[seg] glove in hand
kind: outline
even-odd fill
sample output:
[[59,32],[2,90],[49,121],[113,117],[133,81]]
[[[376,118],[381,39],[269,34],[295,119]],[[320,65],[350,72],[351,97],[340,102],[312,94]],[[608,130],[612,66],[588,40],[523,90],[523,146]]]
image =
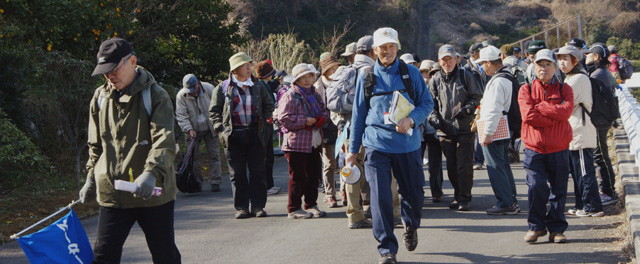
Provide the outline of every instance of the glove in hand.
[[94,176],[93,174],[88,174],[87,177],[86,181],[84,185],[81,189],[79,193],[79,198],[80,202],[84,204],[93,200],[96,198],[96,185],[95,181]]
[[142,197],[144,199],[148,199],[152,196],[156,181],[156,177],[150,172],[144,172],[138,176],[135,180],[134,182],[138,187],[134,195],[138,197]]

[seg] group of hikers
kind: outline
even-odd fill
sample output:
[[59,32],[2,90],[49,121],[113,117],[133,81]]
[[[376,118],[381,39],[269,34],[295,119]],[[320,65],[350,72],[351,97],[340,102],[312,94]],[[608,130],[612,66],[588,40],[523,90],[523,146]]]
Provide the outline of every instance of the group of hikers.
[[[204,141],[210,162],[207,170],[212,192],[221,192],[222,180],[219,147],[223,148],[228,164],[236,218],[267,217],[265,209],[268,194],[277,195],[281,189],[273,181],[274,136],[283,136],[281,148],[288,163],[288,218],[305,219],[327,216],[318,206],[319,185],[323,186],[324,202],[328,208],[338,207],[338,200],[345,206],[349,228],[372,228],[380,256],[379,263],[395,263],[399,246],[393,230],[396,225],[404,226],[403,242],[408,252],[416,249],[425,196],[423,187],[426,183],[423,166],[427,164],[432,202],[444,202],[442,156],[446,158],[447,175],[455,192],[448,208],[460,211],[472,210],[473,171],[486,166],[497,204],[485,212],[491,215],[507,215],[520,213],[510,162],[519,162],[520,142],[524,142],[524,164],[528,188],[528,231],[524,238],[530,244],[549,232],[549,242],[567,243],[564,233],[568,225],[564,213],[593,217],[604,216],[603,207],[619,201],[614,187],[615,177],[608,154],[607,134],[616,119],[597,114],[601,94],[591,94],[599,88],[611,98],[621,76],[615,47],[596,43],[588,47],[582,39],[573,39],[560,49],[548,50],[543,40],[529,42],[524,55],[519,45],[503,45],[499,49],[487,42],[472,44],[467,55],[461,56],[452,45],[441,45],[436,60],[419,60],[416,54],[397,55],[401,47],[397,30],[385,26],[349,45],[342,55],[349,64],[344,66],[332,53],[322,53],[319,72],[313,64],[299,63],[288,72],[275,70],[269,59],[255,63],[244,51],[229,57],[229,77],[215,86],[191,74],[184,75],[182,88],[176,96],[175,113],[169,94],[160,87],[151,74],[139,65],[131,44],[120,37],[107,40],[100,45],[94,75],[103,75],[107,81],[96,90],[90,104],[88,176],[79,196],[82,203],[97,198],[100,208],[97,238],[94,249],[94,263],[119,263],[123,245],[133,224],[137,222],[145,234],[154,263],[181,263],[181,257],[174,238],[174,204],[176,193],[174,116],[188,143]],[[399,117],[389,110],[399,97],[404,97],[411,107],[411,111]],[[361,178],[347,182],[345,177],[336,178],[336,168],[347,167],[361,172]],[[576,206],[565,212],[569,174],[573,177]],[[117,190],[114,180],[134,181],[138,189],[133,193]],[[194,152],[194,172],[200,185],[204,180],[197,148]],[[594,160],[600,171],[600,188],[596,178]],[[160,195],[154,187],[163,188]]]

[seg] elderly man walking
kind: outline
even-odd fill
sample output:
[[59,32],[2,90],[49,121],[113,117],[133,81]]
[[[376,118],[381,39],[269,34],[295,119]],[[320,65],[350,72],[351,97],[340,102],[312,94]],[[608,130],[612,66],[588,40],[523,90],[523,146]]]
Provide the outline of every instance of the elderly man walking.
[[[183,87],[176,96],[176,119],[180,127],[187,135],[187,145],[195,140],[197,146],[200,146],[201,141],[204,140],[210,162],[209,164],[211,191],[216,192],[221,191],[221,167],[218,135],[213,128],[213,125],[208,117],[208,110],[214,86],[207,82],[200,82],[194,74],[186,74],[183,79]],[[193,164],[196,178],[201,184],[204,180],[200,164],[200,154],[199,147],[196,147],[194,154],[194,160]]]
[[[423,186],[425,181],[421,161],[420,134],[416,126],[424,121],[433,108],[433,101],[419,71],[415,66],[407,65],[397,59],[397,53],[400,46],[397,31],[391,28],[380,28],[373,33],[373,46],[378,59],[375,65],[364,70],[357,81],[355,99],[352,114],[352,134],[349,140],[348,152],[345,163],[357,164],[357,156],[361,145],[365,146],[365,174],[371,189],[371,209],[374,237],[379,241],[378,250],[381,256],[379,263],[396,263],[396,254],[398,250],[398,243],[393,232],[394,221],[392,201],[391,178],[395,177],[398,183],[399,192],[402,196],[401,215],[404,226],[404,243],[407,250],[412,251],[417,247],[418,241],[417,229],[420,225],[421,213],[424,200]],[[396,124],[385,121],[385,112],[389,111],[392,96],[396,90],[416,107]],[[413,133],[408,133],[411,128]]]

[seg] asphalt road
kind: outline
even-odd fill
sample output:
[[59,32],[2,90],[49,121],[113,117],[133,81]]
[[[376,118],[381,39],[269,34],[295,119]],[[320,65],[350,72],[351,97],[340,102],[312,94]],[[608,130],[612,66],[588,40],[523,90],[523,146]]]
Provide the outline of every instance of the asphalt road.
[[[287,218],[287,161],[282,157],[276,159],[274,174],[276,185],[282,187],[283,193],[268,196],[266,209],[270,217],[237,220],[233,218],[235,211],[232,204],[232,196],[228,175],[224,180],[222,192],[214,193],[207,191],[192,195],[178,194],[175,211],[175,228],[176,242],[182,256],[183,263],[376,263],[379,257],[371,229],[352,230],[348,228],[344,207],[329,209],[322,201],[322,193],[318,197],[321,210],[326,210],[328,214],[325,218],[292,220]],[[526,213],[528,208],[526,196],[525,171],[519,163],[513,166],[518,192],[518,196],[523,212],[514,216],[489,216],[484,211],[495,203],[486,170],[475,171],[472,208],[471,212],[459,212],[448,209],[447,205],[451,201],[453,190],[445,179],[445,201],[441,203],[431,203],[429,188],[425,189],[425,201],[422,224],[419,230],[419,244],[415,251],[409,252],[401,245],[402,229],[397,228],[395,233],[401,242],[397,260],[402,263],[617,263],[625,260],[621,258],[616,228],[621,225],[619,218],[612,216],[597,218],[580,218],[568,215],[569,227],[565,233],[570,242],[566,244],[555,244],[546,242],[547,237],[541,238],[539,243],[530,245],[522,240],[527,230]],[[152,263],[142,231],[135,225],[124,247],[122,263]],[[18,244],[14,242],[0,247],[0,264],[29,263]],[[83,226],[93,244],[97,228],[97,216],[83,220]],[[567,201],[567,209],[573,205],[573,195]],[[569,182],[571,195],[573,183]]]

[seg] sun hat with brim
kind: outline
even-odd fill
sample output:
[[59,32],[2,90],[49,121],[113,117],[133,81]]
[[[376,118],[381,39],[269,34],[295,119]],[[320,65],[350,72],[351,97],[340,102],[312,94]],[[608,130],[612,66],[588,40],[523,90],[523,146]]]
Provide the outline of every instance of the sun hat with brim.
[[383,27],[385,28],[380,28],[375,31],[373,35],[373,47],[378,47],[388,43],[393,43],[397,45],[399,50],[401,48],[400,41],[399,43],[398,35],[397,31],[392,28],[388,27]]
[[230,67],[230,71],[232,71],[243,65],[247,63],[251,63],[253,61],[252,60],[247,54],[243,52],[240,52],[233,55],[233,56],[229,58]]
[[320,62],[321,74],[324,75],[327,71],[336,66],[340,66],[341,65],[338,61],[334,56],[326,56],[328,57],[324,57]]
[[568,45],[559,49],[558,52],[554,53],[557,55],[570,55],[575,58],[579,61],[582,60],[583,56],[582,52],[575,47],[570,45]]
[[445,44],[439,48],[438,55],[438,59],[441,59],[447,56],[450,56],[451,58],[455,58],[458,56],[453,46],[448,44]]
[[490,45],[486,47],[481,49],[479,55],[480,53],[478,60],[474,61],[475,63],[479,64],[486,61],[494,61],[502,58],[500,56],[501,53],[499,49],[492,45]]
[[543,50],[539,50],[535,55],[534,59],[534,63],[536,63],[542,60],[547,60],[553,62],[554,64],[557,63],[556,60],[555,56],[552,50],[546,49],[541,49]]
[[436,74],[434,73],[441,70],[441,67],[439,63],[434,63],[429,73],[432,74]]
[[293,84],[300,78],[305,75],[310,73],[314,74],[314,76],[318,74],[318,73],[313,66],[314,65],[302,63],[297,65],[292,69],[293,80],[292,78],[291,83],[292,84]]
[[421,72],[424,71],[431,71],[432,68],[435,63],[434,61],[430,60],[423,60],[420,65],[419,69]]
[[111,38],[101,43],[97,56],[98,61],[96,66],[91,76],[109,73],[115,69],[122,59],[130,54],[133,54],[133,49],[131,44],[127,41],[121,38]]
[[339,56],[346,57],[350,56],[356,53],[356,42],[352,42],[346,46],[345,52]]
[[408,53],[404,54],[399,58],[402,60],[406,63],[408,64],[415,63],[417,62],[414,59],[412,54]]

